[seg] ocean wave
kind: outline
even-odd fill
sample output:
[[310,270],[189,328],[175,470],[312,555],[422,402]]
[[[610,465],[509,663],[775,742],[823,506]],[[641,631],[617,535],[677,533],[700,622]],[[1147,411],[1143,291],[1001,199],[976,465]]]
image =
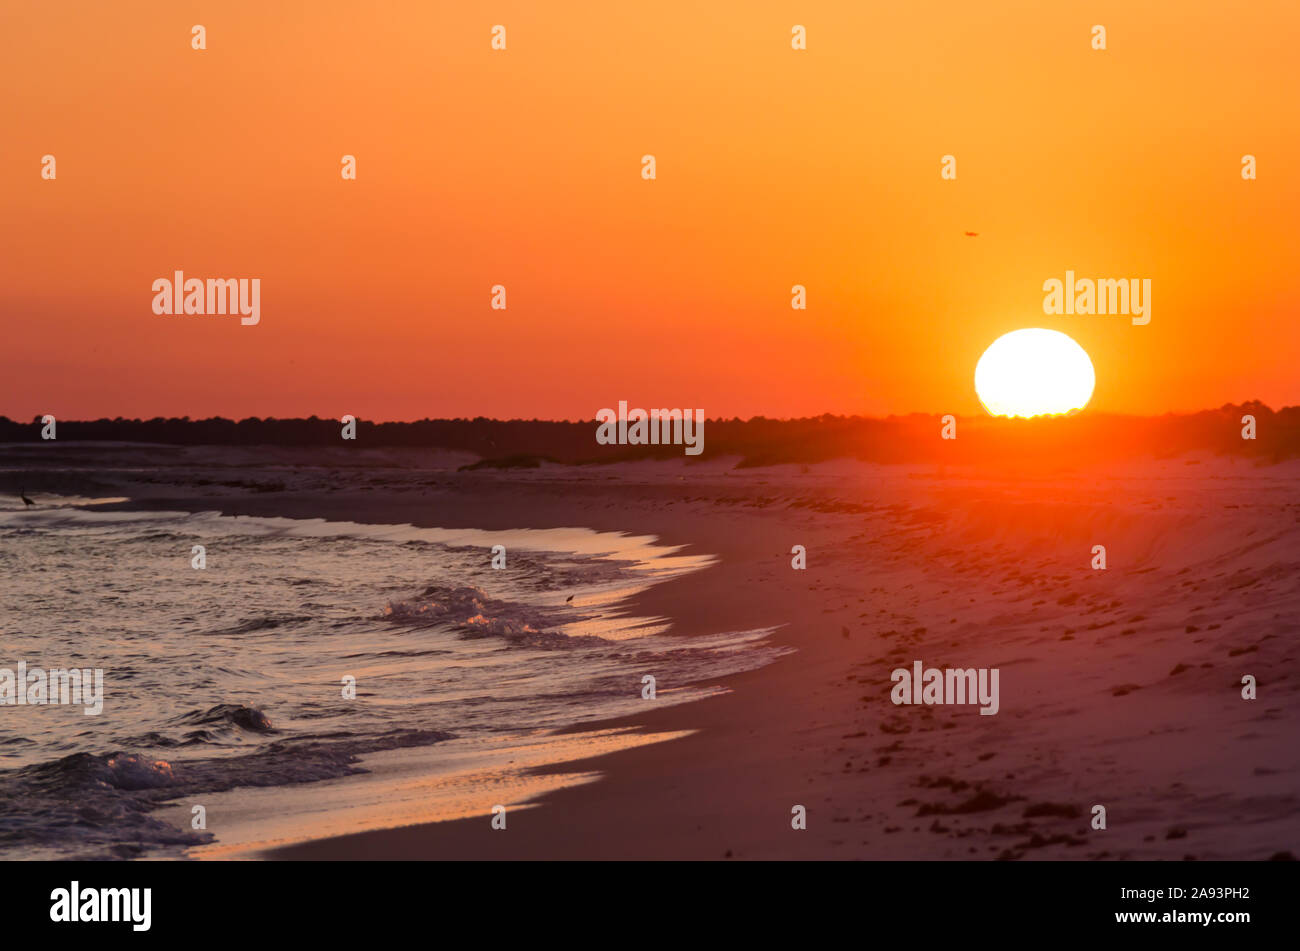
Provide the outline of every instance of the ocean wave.
[[250,731],[261,733],[273,732],[273,728],[269,718],[260,710],[254,707],[231,704],[219,704],[204,711],[192,711],[177,718],[177,722],[196,725],[227,725]]
[[575,620],[573,615],[557,609],[547,609],[492,598],[476,586],[431,586],[425,588],[418,597],[405,601],[389,602],[383,612],[383,618],[396,623],[436,623],[448,626],[465,638],[500,637],[513,645],[545,649],[562,649],[609,643],[603,639],[593,636],[569,636],[555,628]]
[[220,636],[242,635],[275,630],[287,625],[308,623],[319,620],[310,616],[298,615],[273,615],[253,618],[227,628],[214,630],[212,634]]
[[279,741],[245,756],[171,761],[137,753],[117,752],[106,754],[79,753],[0,774],[0,851],[15,850],[20,858],[124,858],[152,852],[176,853],[213,840],[211,833],[178,828],[150,814],[161,805],[180,798],[244,787],[264,787],[319,781],[366,771],[357,765],[360,755],[381,750],[430,745],[454,737],[446,731],[397,729],[377,736],[360,737],[341,733]]

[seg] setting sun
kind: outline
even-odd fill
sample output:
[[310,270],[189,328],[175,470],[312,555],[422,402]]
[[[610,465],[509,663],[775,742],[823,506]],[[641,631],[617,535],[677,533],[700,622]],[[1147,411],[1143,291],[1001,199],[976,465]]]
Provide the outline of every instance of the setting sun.
[[1081,346],[1064,333],[1040,328],[1028,328],[1007,333],[993,342],[978,361],[975,372],[975,388],[982,405],[991,415],[1024,417],[1073,413],[1082,409],[1089,401],[1095,385],[1095,374],[1091,360]]

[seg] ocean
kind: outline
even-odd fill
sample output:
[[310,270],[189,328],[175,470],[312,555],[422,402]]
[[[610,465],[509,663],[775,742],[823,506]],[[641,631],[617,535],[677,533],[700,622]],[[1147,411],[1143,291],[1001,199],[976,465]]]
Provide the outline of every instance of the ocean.
[[[351,800],[349,779],[371,772],[387,751],[411,750],[403,769],[472,784],[475,763],[584,723],[635,713],[646,705],[694,701],[717,691],[712,679],[765,664],[779,655],[764,629],[685,638],[669,635],[667,619],[632,616],[623,601],[647,587],[711,564],[709,556],[687,555],[650,537],[580,529],[481,531],[197,513],[104,510],[105,499],[45,497],[30,511],[6,500],[0,512],[0,670],[70,668],[103,670],[102,712],[90,715],[79,704],[14,703],[16,690],[0,698],[0,858],[99,858],[183,856],[222,845],[222,824],[188,821],[196,803],[226,802],[249,791],[330,789],[330,796],[279,796],[258,814],[258,842],[293,841],[329,825],[320,814]],[[388,786],[367,813],[369,826],[442,817],[428,796],[417,816],[393,800]],[[495,759],[528,767],[547,760],[544,743],[533,756]],[[491,568],[495,545],[505,546],[505,569]],[[643,698],[647,674],[655,679],[655,699]]]

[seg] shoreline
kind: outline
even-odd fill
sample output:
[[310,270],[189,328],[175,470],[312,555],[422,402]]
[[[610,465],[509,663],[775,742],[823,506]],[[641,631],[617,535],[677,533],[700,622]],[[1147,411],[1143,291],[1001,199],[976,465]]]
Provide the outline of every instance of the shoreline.
[[[536,775],[597,773],[596,781],[546,792],[510,822],[505,840],[493,833],[487,806],[481,818],[456,819],[318,839],[259,852],[258,857],[271,859],[428,858],[723,858],[750,850],[741,831],[716,833],[716,842],[696,837],[694,826],[675,836],[670,823],[653,834],[623,834],[644,825],[644,798],[658,777],[689,773],[734,751],[735,738],[770,728],[764,721],[766,675],[799,656],[794,652],[758,669],[696,682],[695,687],[721,686],[729,692],[660,708],[612,719],[578,723],[556,732],[559,736],[620,729],[635,735],[686,734],[673,739],[534,768]],[[306,517],[448,529],[583,528],[657,537],[659,545],[682,546],[679,555],[718,555],[716,564],[658,583],[623,603],[623,609],[637,618],[665,618],[671,622],[667,635],[685,638],[722,632],[776,627],[767,644],[800,649],[789,617],[773,617],[773,599],[718,598],[717,590],[743,591],[755,570],[789,569],[789,543],[782,548],[773,539],[780,532],[748,513],[712,512],[700,506],[685,520],[667,520],[644,500],[647,488],[668,502],[680,494],[673,463],[647,463],[649,483],[597,486],[598,497],[612,496],[603,506],[585,508],[576,524],[574,505],[563,490],[572,482],[590,491],[585,473],[560,472],[557,486],[532,473],[523,489],[530,497],[520,502],[517,474],[476,475],[473,500],[463,498],[431,515],[421,498],[388,497],[361,516],[356,503],[329,491],[285,498],[283,494],[240,496],[227,501],[169,494],[135,498],[105,508],[236,511],[238,515]],[[745,801],[746,824],[769,824],[760,807],[746,792],[756,774],[766,772],[766,760],[760,757],[726,783],[715,770],[704,770],[718,786],[707,796],[709,813],[719,820],[729,811],[728,801]],[[593,815],[603,807],[609,831],[590,836],[596,842],[559,841],[537,818],[555,812],[557,826],[577,814]],[[709,474],[744,491],[734,500],[742,510],[754,496],[754,479],[748,472],[733,479],[726,461]],[[778,798],[810,801],[808,779],[795,778]],[[799,776],[819,771],[816,754],[805,750]],[[788,805],[771,814],[777,830],[789,831]],[[802,585],[810,612],[818,602],[815,582]],[[808,840],[806,854],[815,854],[822,844]],[[513,505],[501,506],[502,496],[512,496]],[[830,797],[818,785],[819,801]],[[689,474],[700,471],[698,464],[684,470]]]
[[[653,586],[624,605],[631,615],[669,619],[675,637],[776,626],[769,643],[796,649],[763,668],[716,679],[729,693],[576,728],[688,735],[537,770],[601,774],[595,781],[542,794],[531,808],[510,813],[507,831],[492,830],[488,803],[476,817],[316,839],[259,854],[265,859],[1183,859],[1259,859],[1300,850],[1299,755],[1287,729],[1300,711],[1293,629],[1300,616],[1287,553],[1297,550],[1297,463],[1260,467],[1186,458],[997,478],[970,470],[846,463],[733,470],[726,459],[693,466],[661,463],[503,473],[371,467],[369,485],[357,488],[355,477],[304,466],[284,492],[195,492],[196,461],[190,453],[184,470],[163,471],[160,487],[130,486],[131,508],[202,509],[449,528],[587,528],[653,536],[690,554],[718,555],[715,565]],[[999,715],[980,717],[977,707],[895,706],[889,702],[891,668],[924,665],[1001,669],[1003,697]],[[1247,667],[1258,675],[1264,700],[1244,702],[1232,684]],[[1102,537],[1112,553],[1108,571],[1090,571],[1088,551]],[[1089,828],[1094,803],[1109,810],[1108,829]],[[790,568],[795,543],[807,546],[807,570]],[[807,809],[807,830],[790,828],[795,805]]]

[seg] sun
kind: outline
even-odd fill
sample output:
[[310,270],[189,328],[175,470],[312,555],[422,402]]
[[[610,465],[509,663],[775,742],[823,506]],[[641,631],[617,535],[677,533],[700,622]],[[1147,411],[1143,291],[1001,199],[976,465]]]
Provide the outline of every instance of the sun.
[[1082,410],[1091,398],[1095,385],[1095,372],[1089,356],[1080,345],[1064,333],[1047,329],[1027,328],[1010,332],[996,339],[982,355],[975,369],[975,388],[982,405],[991,415],[1022,417],[1068,414]]

